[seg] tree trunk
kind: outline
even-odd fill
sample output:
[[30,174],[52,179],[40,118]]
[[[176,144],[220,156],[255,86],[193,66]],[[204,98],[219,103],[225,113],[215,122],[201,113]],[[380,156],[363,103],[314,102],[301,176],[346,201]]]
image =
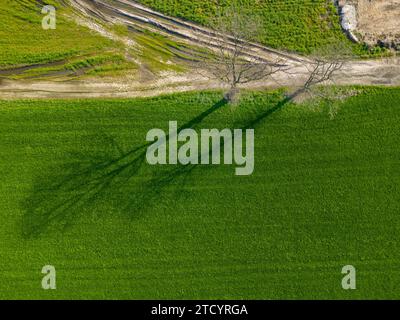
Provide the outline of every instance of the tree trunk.
[[229,91],[225,94],[225,100],[230,104],[236,104],[238,102],[239,94],[239,90],[236,86],[232,86]]

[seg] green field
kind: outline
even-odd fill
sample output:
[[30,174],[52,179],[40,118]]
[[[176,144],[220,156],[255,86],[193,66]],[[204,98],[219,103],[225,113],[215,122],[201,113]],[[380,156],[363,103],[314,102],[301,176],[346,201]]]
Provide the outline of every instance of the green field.
[[[131,59],[127,59],[127,55],[141,61],[142,67],[147,68],[153,71],[168,70],[180,71],[183,67],[170,63],[176,59],[186,59],[179,54],[180,45],[175,42],[160,35],[146,33],[138,34],[128,33],[127,28],[119,25],[100,25],[110,33],[117,37],[113,40],[102,36],[98,33],[76,23],[76,13],[66,1],[56,0],[46,1],[46,4],[54,5],[57,10],[57,24],[55,30],[42,30],[42,20],[45,15],[40,12],[44,5],[35,0],[1,0],[0,5],[0,78],[5,77],[17,80],[19,79],[64,78],[70,76],[78,77],[86,76],[117,76],[136,73],[139,65]],[[127,49],[123,42],[117,36],[133,39],[141,47]],[[13,69],[20,67],[29,67],[23,71],[3,75],[1,71]]]
[[[274,299],[279,298],[400,298],[399,242],[400,124],[400,89],[366,88],[340,105],[337,115],[331,118],[328,106],[283,104],[281,93],[247,93],[235,109],[220,102],[221,93],[191,93],[146,99],[114,100],[0,101],[0,274],[0,298],[128,298]],[[171,119],[198,128],[255,127],[255,173],[248,177],[235,176],[233,166],[151,167],[142,158],[147,130],[158,127],[166,129]],[[341,287],[341,267],[352,263],[357,269],[357,290],[344,291]],[[41,290],[42,266],[52,264],[57,269],[57,290]]]
[[79,26],[65,16],[69,12],[69,8],[61,5],[59,1],[46,1],[47,4],[55,5],[58,10],[57,15],[57,30],[43,30],[41,21],[45,15],[41,14],[42,6],[37,1],[27,0],[2,0],[0,6],[0,67],[4,67],[10,65],[27,65],[37,63],[46,63],[73,57],[79,55],[90,54],[94,54],[101,50],[109,49],[113,46],[113,42],[91,32],[87,28]]
[[[57,10],[57,24],[55,30],[42,30],[42,20],[45,15],[41,13],[43,4],[33,0],[2,0],[0,4],[0,78],[5,77],[13,79],[34,79],[58,77],[81,76],[86,74],[90,76],[116,75],[138,69],[134,63],[126,61],[122,44],[104,37],[76,23],[72,17],[72,9],[61,1],[46,1],[46,4],[54,5]],[[7,74],[2,74],[1,70],[16,70]],[[19,71],[18,67],[26,68]]]
[[[239,0],[238,2],[243,8],[262,20],[264,28],[261,37],[259,41],[272,47],[305,53],[309,53],[314,49],[325,45],[335,40],[347,41],[341,29],[338,15],[331,1],[321,0],[292,0],[288,1],[276,0],[266,0],[262,1],[254,0]],[[229,6],[234,0],[224,0],[220,1],[210,0],[195,1],[187,0],[140,0],[139,2],[152,7],[169,15],[176,16],[208,25],[211,17],[215,16],[219,7]]]

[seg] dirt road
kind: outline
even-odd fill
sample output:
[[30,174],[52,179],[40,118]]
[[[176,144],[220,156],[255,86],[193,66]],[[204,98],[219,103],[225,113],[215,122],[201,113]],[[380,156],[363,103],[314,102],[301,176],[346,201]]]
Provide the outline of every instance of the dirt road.
[[[187,73],[162,72],[153,79],[142,81],[127,77],[115,79],[98,79],[62,82],[42,81],[14,81],[4,80],[0,82],[0,98],[8,99],[29,98],[102,98],[155,96],[160,94],[196,90],[221,88],[220,84],[192,71]],[[81,13],[81,17],[87,17],[88,27],[91,18],[96,18],[108,23],[122,23],[132,28],[140,28],[160,33],[192,45],[198,45],[212,49],[219,35],[211,30],[180,19],[171,18],[128,0],[115,0],[111,2],[103,0],[72,0],[74,7]],[[334,80],[336,84],[343,84],[400,86],[400,58],[391,58],[386,59],[349,62],[343,70],[337,74]],[[309,60],[298,55],[279,51],[254,43],[250,45],[248,53],[249,57],[256,56],[269,61],[280,61],[290,68],[289,72],[282,72],[275,75],[273,79],[250,84],[252,88],[290,87],[302,84],[307,74],[307,70],[305,66]],[[97,27],[92,29],[97,32],[101,32]]]

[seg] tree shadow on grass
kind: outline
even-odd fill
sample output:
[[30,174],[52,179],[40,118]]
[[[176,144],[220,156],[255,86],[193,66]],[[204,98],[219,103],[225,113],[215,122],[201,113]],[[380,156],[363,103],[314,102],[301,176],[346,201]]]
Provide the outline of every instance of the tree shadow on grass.
[[[144,208],[155,201],[155,200],[160,198],[165,190],[172,185],[176,186],[174,193],[174,199],[178,199],[182,194],[187,184],[191,180],[190,175],[197,169],[209,170],[214,167],[210,165],[205,166],[198,164],[193,164],[183,165],[179,164],[167,171],[162,173],[158,173],[143,186],[144,191],[142,195],[140,205],[136,202],[134,205],[141,208]],[[279,111],[293,100],[297,95],[301,94],[302,90],[298,90],[292,94],[285,96],[270,108],[257,112],[256,116],[236,124],[234,129],[240,129],[244,130],[249,129],[255,129],[260,125],[264,123],[266,119]],[[224,148],[224,141],[221,141],[220,148],[220,154],[223,158]],[[211,158],[214,150],[210,150],[209,158]]]
[[[204,174],[212,168],[214,167],[210,165],[191,164],[185,165],[178,164],[165,172],[161,173],[157,173],[148,181],[143,186],[143,192],[141,197],[135,199],[140,201],[136,201],[132,203],[131,211],[135,208],[146,208],[157,200],[161,198],[163,193],[171,186],[176,186],[173,193],[174,199],[178,200],[182,195],[189,181],[193,171],[200,169],[204,170]],[[235,129],[240,129],[244,130],[249,129],[255,129],[265,121],[269,117],[279,111],[293,99],[298,93],[294,94],[283,98],[270,108],[260,111],[253,119],[249,119],[239,124]],[[221,141],[220,149],[220,153],[223,158],[224,151],[224,141]],[[209,158],[211,158],[214,150],[210,150]]]
[[[32,192],[23,204],[24,214],[22,224],[22,233],[25,238],[36,238],[48,231],[64,231],[75,223],[81,216],[94,213],[101,204],[112,205],[131,218],[136,217],[151,209],[154,204],[159,202],[167,190],[172,192],[171,196],[177,201],[181,197],[193,171],[200,167],[207,171],[214,166],[188,165],[177,165],[165,167],[160,170],[149,170],[149,166],[145,166],[148,143],[138,146],[127,152],[122,150],[114,139],[106,136],[105,141],[106,151],[100,154],[89,155],[76,153],[67,155],[65,159],[73,159],[61,166],[50,169],[50,174],[38,177],[34,183]],[[272,107],[258,112],[256,116],[241,123],[239,129],[255,129],[269,117],[280,110],[293,99],[294,95],[284,98]],[[178,132],[184,129],[198,127],[206,118],[225,105],[226,101],[222,100],[208,109],[179,128]],[[221,143],[221,156],[225,147]]]
[[[74,224],[79,217],[88,214],[93,214],[102,204],[113,205],[123,212],[127,212],[131,215],[137,215],[145,210],[144,205],[150,203],[152,199],[160,196],[160,191],[174,180],[187,175],[191,171],[186,167],[178,167],[154,177],[144,170],[147,148],[152,143],[145,143],[126,152],[120,147],[115,139],[104,134],[102,140],[103,148],[102,152],[93,154],[81,153],[69,153],[64,156],[66,160],[62,165],[49,168],[46,173],[38,176],[33,184],[33,188],[30,194],[22,203],[24,213],[22,221],[22,234],[24,238],[35,238],[50,230],[63,231]],[[189,128],[196,128],[206,118],[227,104],[225,100],[221,100],[177,129],[179,131]]]

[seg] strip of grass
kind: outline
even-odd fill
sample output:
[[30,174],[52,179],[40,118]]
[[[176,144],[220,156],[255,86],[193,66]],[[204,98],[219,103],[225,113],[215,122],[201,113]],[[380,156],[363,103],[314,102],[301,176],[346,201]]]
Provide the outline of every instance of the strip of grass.
[[[341,29],[339,16],[332,1],[322,0],[292,0],[288,1],[276,0],[223,0],[219,1],[211,0],[194,1],[188,0],[138,0],[143,4],[147,5],[168,15],[186,19],[206,25],[210,24],[210,18],[215,16],[219,8],[228,6],[235,2],[239,3],[243,9],[261,20],[264,28],[260,39],[255,39],[266,45],[276,48],[308,54],[319,48],[327,45],[335,41],[349,41]],[[355,54],[365,57],[384,54],[386,50],[379,48],[371,48],[361,45],[354,45]]]
[[43,78],[48,79],[51,77],[58,77],[73,76],[76,78],[78,74],[84,76],[90,75],[103,76],[114,76],[120,74],[125,74],[130,71],[136,70],[137,66],[135,63],[126,61],[125,57],[118,53],[114,52],[104,52],[106,53],[81,57],[72,58],[61,62],[53,66],[49,65],[34,67],[26,70],[21,73],[9,76],[10,79],[39,79]]
[[54,5],[57,9],[57,30],[42,30],[42,22],[43,16],[41,12],[43,6],[36,1],[30,0],[6,0],[1,2],[0,7],[0,67],[11,65],[26,65],[38,63],[44,63],[67,58],[77,55],[86,54],[100,51],[107,47],[113,47],[113,42],[92,32],[87,28],[78,26],[72,21],[65,18],[65,14],[68,13],[69,8],[63,5],[58,1],[48,1],[45,3]]
[[[24,101],[0,102],[0,271],[0,298],[208,298],[213,299],[266,298],[400,298],[397,284],[400,278],[399,230],[400,172],[399,167],[400,89],[369,89],[341,104],[337,116],[331,121],[327,106],[287,105],[272,113],[282,100],[281,93],[249,93],[235,109],[219,103],[220,93],[189,93],[148,99],[114,100]],[[189,121],[198,128],[219,128],[255,125],[255,173],[248,177],[236,177],[232,166],[200,166],[188,171],[186,167],[151,167],[141,162],[143,149],[132,151],[144,143],[147,130],[158,127],[166,129],[171,119],[182,125]],[[341,267],[352,263],[357,269],[357,291],[341,290]],[[40,290],[42,266],[53,264],[57,271],[57,291]],[[104,182],[103,188],[96,188],[97,182]]]
[[[72,19],[72,10],[68,2],[56,1],[46,1],[57,8],[57,30],[43,30],[41,21],[44,16],[40,13],[43,5],[34,0],[19,0],[15,1],[7,0],[0,3],[0,68],[5,69],[16,66],[27,66],[37,64],[44,64],[44,66],[26,71],[22,74],[17,74],[9,77],[14,79],[38,77],[65,70],[82,71],[92,76],[97,75],[114,76],[119,74],[132,72],[135,68],[134,63],[126,60],[125,53],[125,45],[120,41],[113,41],[101,36],[85,27],[77,25]],[[181,71],[182,67],[176,64],[176,58],[182,58],[179,49],[179,44],[159,35],[146,32],[142,34],[131,34],[126,27],[119,25],[104,25],[119,37],[133,37],[140,47],[129,51],[130,55],[148,65],[153,71],[168,70]],[[65,60],[65,64],[56,66],[46,65],[48,63]],[[83,60],[82,56],[91,57]]]
[[[339,39],[345,41],[345,37],[342,33],[339,23],[339,18],[333,6],[330,2],[323,0],[312,1],[308,0],[285,1],[275,0],[260,1],[252,0],[239,1],[244,9],[249,11],[264,22],[264,30],[260,41],[272,47],[307,53],[318,47],[325,45],[334,39]],[[169,15],[175,16],[199,22],[207,25],[212,17],[216,14],[218,7],[229,6],[232,0],[222,1],[205,0],[207,1],[171,0],[140,0],[139,2],[148,5]]]

